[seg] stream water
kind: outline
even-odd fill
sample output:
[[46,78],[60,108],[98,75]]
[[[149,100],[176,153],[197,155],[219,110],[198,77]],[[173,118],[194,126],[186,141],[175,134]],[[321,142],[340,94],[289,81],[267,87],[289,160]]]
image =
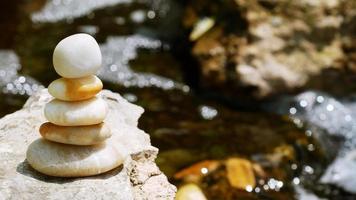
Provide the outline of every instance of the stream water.
[[[103,56],[103,67],[99,73],[105,87],[121,94],[128,100],[145,108],[145,112],[139,122],[139,127],[150,134],[153,145],[160,149],[160,154],[156,161],[163,172],[167,175],[171,182],[179,186],[189,182],[196,182],[209,199],[354,199],[356,172],[355,155],[356,137],[354,136],[356,112],[353,98],[336,99],[322,93],[308,91],[297,96],[281,97],[273,102],[257,105],[258,109],[234,107],[218,100],[209,98],[194,87],[199,77],[195,76],[194,62],[190,63],[191,58],[184,59],[188,49],[173,49],[182,33],[180,27],[181,5],[173,0],[89,0],[84,4],[71,0],[34,0],[36,1],[3,2],[1,8],[0,62],[0,117],[21,108],[29,95],[46,86],[57,77],[51,62],[53,49],[59,40],[73,33],[85,32],[94,36],[100,44]],[[252,188],[248,187],[242,189],[231,186],[225,164],[231,158],[245,159],[254,164],[256,185]],[[178,173],[185,169],[191,174]]]

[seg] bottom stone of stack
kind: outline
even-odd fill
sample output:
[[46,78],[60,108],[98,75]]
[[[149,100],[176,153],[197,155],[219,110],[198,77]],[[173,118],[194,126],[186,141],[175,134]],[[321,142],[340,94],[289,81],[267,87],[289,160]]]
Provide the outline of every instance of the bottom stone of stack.
[[46,139],[51,141],[56,142],[67,144],[78,145],[92,145],[100,143],[111,137],[111,132],[109,126],[104,123],[94,125],[82,126],[59,126],[48,122],[41,125],[39,131],[42,137]]
[[97,145],[87,146],[79,146],[52,142],[44,139],[39,139],[32,142],[28,148],[26,157],[28,162],[33,168],[42,173],[47,175],[61,177],[79,177],[97,175],[111,170],[117,167],[123,163],[124,158],[112,144],[105,142]]

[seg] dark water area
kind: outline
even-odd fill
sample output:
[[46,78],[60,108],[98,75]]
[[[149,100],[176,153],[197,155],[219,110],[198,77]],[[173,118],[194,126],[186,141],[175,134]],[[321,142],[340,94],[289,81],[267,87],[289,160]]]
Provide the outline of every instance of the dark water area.
[[[182,30],[181,19],[184,4],[174,0],[146,1],[102,1],[94,6],[89,3],[78,8],[70,1],[53,1],[38,0],[34,1],[4,1],[0,3],[0,113],[1,117],[21,108],[28,96],[37,90],[47,86],[58,77],[52,66],[52,53],[55,46],[62,38],[74,33],[85,32],[93,35],[101,46],[103,54],[103,68],[99,73],[105,88],[120,93],[129,101],[143,107],[145,111],[139,122],[139,126],[151,136],[152,144],[161,150],[156,161],[160,168],[177,187],[190,183],[198,184],[208,199],[307,199],[304,195],[311,193],[319,198],[337,199],[354,198],[351,194],[333,185],[318,183],[319,179],[337,154],[337,149],[333,150],[316,138],[306,126],[284,114],[280,114],[264,111],[259,102],[226,101],[212,93],[200,89],[198,85],[200,73],[196,62],[190,54],[186,30]],[[245,178],[247,183],[238,183],[230,173],[245,177],[246,173],[229,170],[242,168],[253,174]],[[58,7],[53,10],[48,4]],[[334,140],[330,136],[323,140]]]

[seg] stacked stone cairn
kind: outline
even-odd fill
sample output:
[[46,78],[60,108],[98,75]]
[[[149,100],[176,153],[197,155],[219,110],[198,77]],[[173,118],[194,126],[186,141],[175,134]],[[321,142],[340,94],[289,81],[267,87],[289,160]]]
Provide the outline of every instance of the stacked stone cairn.
[[59,42],[54,51],[53,56],[53,63],[55,70],[62,78],[53,81],[48,88],[48,92],[55,98],[45,105],[44,114],[48,122],[41,125],[39,131],[42,137],[30,144],[27,153],[27,162],[36,170],[40,172],[51,176],[66,177],[76,177],[89,176],[104,173],[121,165],[123,161],[122,157],[115,147],[107,140],[111,135],[111,131],[108,124],[103,122],[107,115],[108,111],[108,106],[106,102],[97,95],[103,88],[102,82],[95,74],[101,66],[102,58],[99,46],[94,38],[87,34],[80,33],[68,37]]

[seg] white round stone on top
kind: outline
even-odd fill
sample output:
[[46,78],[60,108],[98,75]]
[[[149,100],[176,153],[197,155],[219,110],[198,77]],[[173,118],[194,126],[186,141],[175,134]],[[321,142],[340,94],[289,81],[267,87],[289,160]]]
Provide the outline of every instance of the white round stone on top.
[[102,61],[102,57],[99,45],[93,37],[87,34],[83,33],[78,33],[65,38],[58,43],[54,51],[53,56],[53,64],[56,72],[61,76],[67,78],[78,78],[95,74],[99,70],[101,66]]

